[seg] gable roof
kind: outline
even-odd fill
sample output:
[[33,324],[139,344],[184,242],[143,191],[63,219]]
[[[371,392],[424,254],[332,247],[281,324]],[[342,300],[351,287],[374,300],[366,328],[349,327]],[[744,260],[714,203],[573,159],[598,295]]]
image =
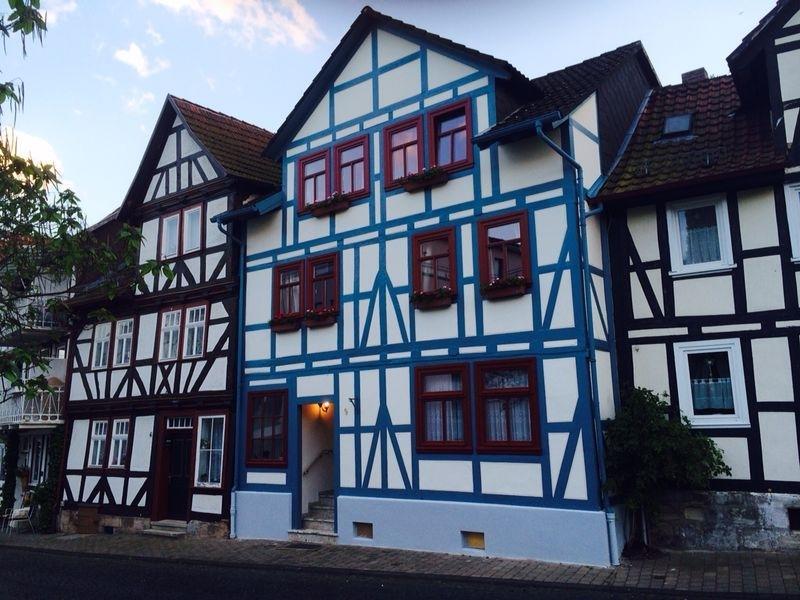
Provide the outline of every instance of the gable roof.
[[790,16],[789,11],[793,14],[800,9],[800,0],[778,0],[775,5],[759,22],[756,27],[747,34],[737,48],[727,57],[727,61],[732,72],[749,58],[750,54],[757,49],[764,37],[769,36],[773,29],[781,27],[786,17]]
[[224,176],[240,179],[258,186],[276,188],[281,186],[281,169],[279,164],[262,156],[262,151],[273,135],[270,131],[173,95],[167,95],[142,159],[120,209],[120,216],[129,210],[135,199],[142,197],[150,181],[149,175],[158,162],[163,145],[176,117],[180,116],[186,125],[189,133]]
[[476,63],[484,65],[500,73],[501,77],[524,86],[528,84],[527,78],[508,62],[473,49],[449,39],[432,33],[376,11],[369,6],[365,6],[345,34],[264,150],[264,155],[276,159],[303,123],[306,117],[316,106],[322,98],[330,83],[334,80],[368,32],[377,27],[401,33],[415,39],[445,48],[454,54]]
[[[785,158],[783,152],[775,145],[767,112],[743,109],[732,77],[728,75],[686,84],[667,86],[653,91],[642,113],[627,147],[598,195],[600,200],[644,195],[668,189],[712,182],[743,175],[782,170]],[[666,116],[692,113],[692,127],[689,135],[673,138],[665,138],[662,133]]]

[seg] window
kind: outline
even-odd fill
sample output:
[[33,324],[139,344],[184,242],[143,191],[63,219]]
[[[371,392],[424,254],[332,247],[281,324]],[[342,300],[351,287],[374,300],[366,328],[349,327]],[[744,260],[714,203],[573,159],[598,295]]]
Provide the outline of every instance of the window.
[[413,280],[414,292],[431,292],[445,288],[456,291],[455,266],[454,233],[452,229],[420,234],[413,238],[413,257],[414,261]]
[[166,428],[169,429],[192,429],[192,417],[168,417]]
[[324,151],[302,159],[299,162],[299,189],[300,209],[324,200],[328,197],[329,192],[328,173],[328,152]]
[[692,124],[692,114],[682,114],[665,117],[663,132],[663,136],[676,136],[690,133]]
[[220,416],[200,417],[197,454],[197,467],[195,481],[196,485],[206,487],[220,487],[221,483],[223,451],[224,427],[225,418]]
[[173,214],[162,219],[161,250],[160,254],[162,259],[176,257],[178,254],[179,242],[180,214]]
[[385,164],[385,172],[387,179],[384,184],[388,187],[397,183],[406,176],[420,172],[423,166],[421,145],[422,135],[421,117],[416,119],[387,128],[384,132]]
[[102,369],[107,367],[108,363],[111,329],[111,323],[101,323],[95,325],[94,334],[92,364],[92,369]]
[[287,395],[285,391],[275,391],[263,393],[251,394],[249,398],[247,465],[264,465],[281,466],[286,464],[286,443]]
[[355,197],[368,194],[369,188],[368,150],[367,137],[362,138],[340,145],[335,150],[335,172],[336,190],[351,197]]
[[203,356],[205,345],[206,309],[205,305],[187,307],[186,312],[185,331],[184,335],[185,341],[183,353],[183,358]]
[[115,330],[114,353],[114,366],[122,366],[129,365],[131,360],[132,343],[133,337],[134,322],[132,318],[117,321]]
[[674,348],[675,352],[677,383],[680,409],[689,419],[694,427],[740,427],[749,425],[740,344],[738,339],[728,339],[677,343]]
[[122,420],[113,420],[111,448],[111,454],[109,464],[110,467],[124,467],[126,462],[128,445],[129,420],[126,419]]
[[450,366],[423,367],[416,369],[417,410],[418,433],[417,444],[419,450],[469,450],[469,405],[467,400],[468,372],[465,365]]
[[465,100],[454,106],[449,106],[430,113],[428,119],[430,142],[429,150],[430,164],[445,168],[452,169],[468,166],[472,161],[471,126],[471,110],[469,100]]
[[516,213],[487,220],[479,223],[479,228],[482,283],[488,284],[494,281],[520,278],[526,281],[530,281],[527,217],[525,213]]
[[105,459],[108,421],[94,421],[92,425],[90,450],[88,467],[100,468],[104,465]]
[[171,310],[161,313],[160,346],[160,352],[159,356],[160,360],[176,360],[178,356],[181,319],[181,310]]
[[276,267],[274,271],[274,295],[273,300],[275,316],[280,316],[300,314],[302,305],[302,274],[303,262]]
[[338,310],[338,263],[336,255],[330,255],[308,260],[308,277],[308,304],[307,309],[317,312]]
[[792,248],[792,261],[800,261],[800,182],[796,182],[791,184],[786,185],[784,189],[787,216]]
[[477,405],[479,440],[479,445],[483,450],[522,451],[540,451],[536,397],[536,379],[533,361],[512,361],[479,363],[476,367],[476,383],[478,391]]
[[705,198],[696,200],[669,205],[667,209],[672,274],[677,275],[733,268],[727,210],[727,206],[724,198]]
[[183,253],[187,253],[201,249],[201,237],[202,207],[198,206],[183,211]]

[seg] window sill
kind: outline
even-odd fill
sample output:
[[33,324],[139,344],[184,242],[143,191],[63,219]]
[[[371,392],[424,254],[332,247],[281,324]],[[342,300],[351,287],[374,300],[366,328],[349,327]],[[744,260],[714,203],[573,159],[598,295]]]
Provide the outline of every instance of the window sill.
[[717,266],[706,268],[699,268],[676,271],[669,271],[669,275],[674,279],[721,274],[728,273],[734,270],[738,265],[735,263],[728,265]]
[[734,420],[727,421],[721,420],[698,421],[696,417],[689,417],[690,424],[693,429],[719,429],[723,428],[728,429],[737,429],[750,428],[750,421]]
[[447,296],[428,298],[419,298],[412,301],[416,310],[425,311],[442,309],[450,306],[455,302],[456,298],[453,294],[453,296]]
[[449,179],[449,171],[442,171],[429,177],[424,178],[400,181],[398,183],[405,191],[410,193],[444,185]]
[[304,325],[309,328],[320,328],[332,325],[336,323],[338,318],[338,311],[337,311],[321,315],[315,315],[312,317],[306,316],[303,321]]
[[303,321],[303,317],[299,315],[298,316],[289,318],[288,317],[276,322],[274,319],[270,322],[270,328],[275,333],[291,332],[299,330]]
[[517,297],[527,294],[528,284],[521,284],[519,285],[483,289],[481,293],[484,299],[491,300],[497,300]]
[[347,210],[350,206],[351,198],[347,196],[343,196],[334,200],[326,200],[316,203],[317,204],[306,205],[301,212],[303,213],[310,214],[314,217],[321,218]]

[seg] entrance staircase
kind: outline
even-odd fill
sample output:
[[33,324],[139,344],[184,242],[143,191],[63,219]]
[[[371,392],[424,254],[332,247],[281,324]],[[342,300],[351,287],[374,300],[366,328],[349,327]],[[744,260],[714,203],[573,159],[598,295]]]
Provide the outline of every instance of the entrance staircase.
[[302,528],[288,531],[288,540],[295,542],[323,544],[335,544],[338,536],[335,532],[334,521],[335,500],[333,490],[320,492],[318,500],[309,504],[309,512],[303,515]]
[[162,537],[175,539],[184,537],[187,532],[187,521],[171,520],[164,520],[151,522],[151,527],[142,531],[143,535]]

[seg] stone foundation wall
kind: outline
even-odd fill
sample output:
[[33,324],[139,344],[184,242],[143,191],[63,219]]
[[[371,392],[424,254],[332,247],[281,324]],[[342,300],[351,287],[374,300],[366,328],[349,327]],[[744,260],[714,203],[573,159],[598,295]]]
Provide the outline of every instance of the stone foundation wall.
[[786,494],[737,492],[675,492],[665,497],[660,516],[650,527],[651,543],[660,548],[687,550],[761,550],[800,549],[800,532],[790,532],[787,508],[800,506],[800,494]]
[[[151,527],[151,519],[144,517],[130,517],[98,514],[97,533],[105,533],[105,527],[112,527],[115,533],[137,533]],[[230,530],[228,521],[208,522],[193,520],[187,523],[187,535],[201,537],[228,538]],[[78,533],[78,511],[62,509],[58,521],[59,531],[63,533]]]

